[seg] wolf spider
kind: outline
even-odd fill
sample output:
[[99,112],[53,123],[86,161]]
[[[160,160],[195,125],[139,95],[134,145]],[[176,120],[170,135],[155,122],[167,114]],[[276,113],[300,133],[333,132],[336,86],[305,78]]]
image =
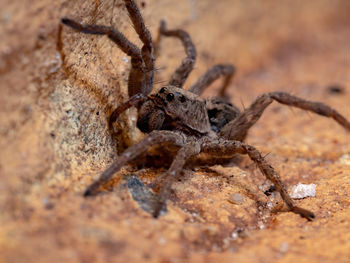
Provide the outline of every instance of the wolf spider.
[[[141,50],[116,29],[100,25],[84,25],[67,18],[62,18],[62,23],[82,33],[88,34],[105,35],[117,44],[119,48],[131,58],[131,69],[129,75],[128,86],[129,100],[117,107],[111,115],[109,122],[110,127],[117,119],[120,114],[131,107],[136,107],[138,111],[137,127],[143,132],[147,134],[141,141],[125,150],[99,178],[89,186],[85,192],[84,196],[91,196],[96,195],[101,187],[126,164],[145,152],[151,147],[157,145],[171,145],[176,147],[177,152],[168,170],[162,177],[166,178],[160,187],[156,206],[153,213],[153,217],[158,217],[161,209],[168,197],[172,183],[181,176],[181,172],[187,161],[201,153],[216,157],[231,157],[237,154],[246,154],[258,167],[263,175],[272,182],[281,195],[289,210],[309,220],[315,219],[315,215],[311,212],[295,205],[275,169],[270,165],[256,148],[243,142],[249,129],[257,122],[266,108],[274,101],[313,112],[320,115],[332,118],[346,129],[350,131],[350,122],[335,110],[324,104],[305,100],[283,92],[273,92],[262,94],[245,110],[241,112],[225,99],[225,91],[230,82],[235,70],[232,65],[216,65],[204,74],[187,90],[182,89],[185,81],[193,69],[196,58],[196,50],[188,33],[180,29],[174,30],[168,30],[164,21],[160,24],[159,36],[175,37],[182,41],[187,56],[173,74],[168,84],[153,92],[154,62],[154,45],[149,31],[145,25],[139,10],[133,0],[123,0],[136,32],[143,44]],[[225,79],[220,92],[220,97],[205,99],[199,98],[203,91],[215,80],[224,75]]]

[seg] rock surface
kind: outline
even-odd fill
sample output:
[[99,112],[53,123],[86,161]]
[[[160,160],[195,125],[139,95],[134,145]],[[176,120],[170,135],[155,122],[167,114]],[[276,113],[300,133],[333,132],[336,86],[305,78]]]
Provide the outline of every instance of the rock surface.
[[[167,213],[157,220],[138,206],[121,175],[128,175],[128,169],[122,170],[111,183],[113,191],[86,200],[82,196],[83,191],[116,157],[120,148],[137,140],[141,135],[133,127],[132,113],[123,117],[121,140],[114,140],[107,127],[107,119],[112,110],[127,97],[126,93],[129,59],[105,37],[82,35],[59,25],[60,18],[65,16],[84,22],[117,26],[131,40],[140,45],[121,0],[59,1],[36,0],[28,1],[5,0],[0,3],[0,210],[0,262],[296,262],[350,262],[350,167],[345,157],[350,155],[350,134],[331,120],[273,103],[250,133],[247,142],[257,147],[281,175],[288,187],[299,182],[317,185],[317,196],[296,201],[299,205],[315,212],[317,219],[311,223],[290,212],[277,212],[282,206],[278,195],[265,196],[259,187],[266,181],[246,157],[228,167],[215,166],[208,169],[186,170],[182,179],[173,186],[173,194],[167,205]],[[247,106],[261,93],[278,90],[326,103],[350,118],[350,39],[349,0],[284,1],[283,5],[276,1],[239,1],[151,0],[138,1],[147,24],[155,38],[160,19],[166,19],[170,28],[183,28],[190,33],[198,51],[197,65],[186,85],[192,83],[207,69],[217,63],[234,63],[238,71],[229,90],[233,102],[240,107]],[[157,62],[157,86],[166,81],[184,56],[180,43],[172,38],[162,42],[161,54]],[[136,173],[145,185],[150,185],[164,169],[140,169]],[[214,95],[221,82],[217,81],[204,96]],[[233,194],[243,197],[237,202],[229,201]]]

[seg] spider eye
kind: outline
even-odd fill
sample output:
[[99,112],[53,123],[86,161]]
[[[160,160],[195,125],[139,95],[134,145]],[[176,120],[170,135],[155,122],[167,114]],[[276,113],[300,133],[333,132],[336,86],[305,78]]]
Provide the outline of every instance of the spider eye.
[[160,93],[164,93],[166,90],[166,88],[164,87],[162,87],[159,92]]
[[180,102],[184,103],[186,100],[185,96],[181,95],[179,98]]
[[174,99],[174,94],[170,93],[169,93],[166,98],[167,101],[170,102]]

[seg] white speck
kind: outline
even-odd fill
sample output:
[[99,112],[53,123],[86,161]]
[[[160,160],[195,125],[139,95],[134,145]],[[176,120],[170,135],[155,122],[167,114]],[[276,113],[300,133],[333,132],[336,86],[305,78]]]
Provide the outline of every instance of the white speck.
[[231,203],[239,205],[242,204],[244,200],[243,196],[238,193],[233,193],[235,194],[230,195],[229,199],[227,200]]
[[122,56],[122,61],[126,63],[130,62],[129,61],[128,58],[124,56],[123,58]]
[[280,252],[282,253],[286,253],[288,251],[289,245],[287,242],[283,242],[280,247]]
[[42,201],[44,206],[46,206],[50,204],[50,199],[47,197],[45,197]]
[[268,208],[271,209],[273,208],[273,203],[272,202],[268,202],[267,205]]
[[197,17],[198,16],[196,6],[196,0],[189,0],[190,5],[191,9],[190,18],[191,20],[195,20]]
[[290,196],[295,199],[301,199],[307,197],[315,197],[316,195],[316,185],[314,184],[304,184],[298,183],[298,185],[292,187],[292,189],[290,193]]
[[349,165],[350,167],[350,154],[345,154],[341,156],[338,160],[338,161],[340,164]]
[[164,237],[160,237],[162,238],[159,238],[158,243],[160,245],[165,245],[166,241],[166,239]]
[[131,154],[130,152],[127,152],[123,154],[126,156],[124,157],[128,158],[132,155]]
[[233,240],[236,240],[238,237],[238,233],[236,232],[232,232],[231,236]]
[[259,229],[261,229],[261,230],[265,229],[265,226],[263,222],[259,221],[258,224]]
[[191,212],[191,215],[195,217],[198,217],[198,214],[194,212]]
[[171,171],[170,174],[171,176],[175,176],[176,175],[176,171]]

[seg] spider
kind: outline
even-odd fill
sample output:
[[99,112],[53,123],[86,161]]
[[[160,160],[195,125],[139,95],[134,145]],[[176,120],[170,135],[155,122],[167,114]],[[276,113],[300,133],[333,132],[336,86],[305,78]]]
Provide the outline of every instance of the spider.
[[[92,196],[98,194],[101,187],[105,184],[126,164],[145,152],[153,146],[158,145],[175,147],[177,151],[170,167],[162,177],[166,178],[160,187],[154,211],[152,216],[158,217],[163,206],[168,198],[172,183],[178,180],[184,167],[188,161],[201,153],[217,158],[232,157],[237,154],[246,154],[257,166],[263,175],[273,183],[289,210],[309,220],[315,219],[314,213],[295,205],[275,169],[270,165],[256,148],[243,142],[249,129],[257,122],[266,108],[274,101],[290,106],[313,112],[333,119],[346,129],[350,131],[350,122],[335,110],[322,103],[308,101],[283,92],[271,92],[260,95],[247,109],[242,112],[227,100],[225,93],[236,69],[231,65],[216,65],[205,73],[187,90],[182,88],[188,76],[193,69],[196,58],[196,50],[188,33],[181,29],[173,30],[168,30],[164,21],[160,23],[159,36],[172,37],[180,39],[185,49],[186,55],[181,64],[172,75],[168,84],[153,91],[154,63],[154,46],[150,32],[145,25],[139,9],[133,0],[124,0],[124,4],[128,12],[136,32],[143,44],[141,49],[132,43],[119,31],[111,27],[100,25],[84,25],[64,17],[61,22],[79,32],[87,34],[105,35],[116,44],[126,54],[131,57],[131,68],[128,81],[128,89],[129,99],[117,107],[110,116],[109,123],[110,127],[117,120],[119,115],[130,107],[138,108],[137,127],[147,135],[137,143],[127,148],[86,190],[83,196]],[[219,97],[206,99],[200,97],[204,90],[215,80],[222,76],[226,78],[220,92]]]

